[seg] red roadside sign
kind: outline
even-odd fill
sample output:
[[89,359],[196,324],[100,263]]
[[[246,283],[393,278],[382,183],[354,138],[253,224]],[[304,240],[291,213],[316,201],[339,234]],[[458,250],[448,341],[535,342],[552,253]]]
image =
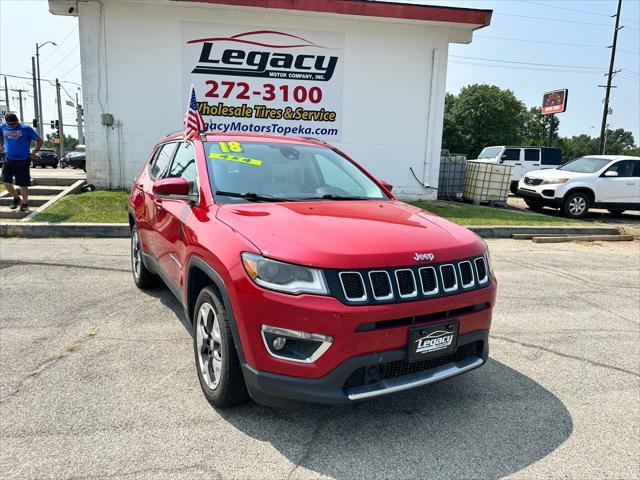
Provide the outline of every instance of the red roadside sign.
[[547,92],[543,95],[541,113],[543,115],[561,113],[565,111],[567,102],[568,93],[568,89],[561,89],[558,90]]

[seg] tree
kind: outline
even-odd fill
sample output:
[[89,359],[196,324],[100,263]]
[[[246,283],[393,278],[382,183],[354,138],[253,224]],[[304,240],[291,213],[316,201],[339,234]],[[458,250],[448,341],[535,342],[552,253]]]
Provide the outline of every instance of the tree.
[[[551,115],[542,115],[539,107],[531,107],[526,114],[523,126],[522,138],[524,145],[535,146],[546,146],[548,141],[549,129],[551,122]],[[557,117],[554,116],[553,123],[553,135],[552,146],[558,146],[559,142],[558,128],[560,123]]]
[[[74,150],[77,145],[78,145],[79,141],[75,138],[69,135],[65,134],[64,137],[64,148],[66,152]],[[46,138],[43,145],[47,148],[58,149],[59,145],[54,143],[54,141],[57,137],[57,133],[50,133],[46,134]]]
[[632,132],[626,131],[622,128],[619,128],[615,130],[607,130],[606,138],[605,153],[612,155],[620,155],[622,154],[629,155],[632,150],[639,148],[635,145],[635,141]]
[[577,135],[570,138],[561,138],[558,145],[562,150],[562,157],[564,162],[574,159],[581,156],[589,155],[593,155],[597,153],[598,141],[597,139],[585,134]]
[[525,105],[509,90],[502,90],[496,86],[481,84],[476,84],[463,87],[457,97],[449,96],[449,109],[447,113],[447,101],[445,97],[445,124],[443,130],[443,148],[466,154],[468,158],[476,158],[483,148],[490,145],[504,145],[521,143],[524,123],[527,113]]

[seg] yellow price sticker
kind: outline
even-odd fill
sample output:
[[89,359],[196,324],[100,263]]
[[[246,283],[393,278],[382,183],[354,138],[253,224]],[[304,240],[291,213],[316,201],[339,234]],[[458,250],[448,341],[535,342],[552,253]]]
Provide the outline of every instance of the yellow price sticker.
[[210,159],[214,159],[230,161],[252,165],[257,166],[261,166],[263,162],[261,160],[245,157],[234,155],[222,153],[210,153],[209,156]]

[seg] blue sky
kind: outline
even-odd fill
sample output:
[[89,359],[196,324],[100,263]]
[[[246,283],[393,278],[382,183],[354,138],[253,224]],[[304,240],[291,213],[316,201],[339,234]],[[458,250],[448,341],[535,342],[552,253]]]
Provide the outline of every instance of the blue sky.
[[[584,133],[594,136],[599,135],[604,89],[597,86],[606,83],[610,51],[607,47],[611,43],[617,0],[470,0],[465,1],[423,0],[407,2],[494,10],[491,25],[476,32],[470,45],[452,45],[450,49],[447,90],[456,94],[463,86],[474,83],[487,83],[510,89],[528,106],[538,106],[545,91],[561,88],[569,88],[568,110],[560,116],[560,134],[566,136]],[[59,47],[45,46],[41,52],[42,77],[80,83],[80,62],[76,18],[50,15],[46,0],[0,0],[0,73],[28,77],[36,42],[55,41]],[[623,0],[621,24],[625,26],[619,33],[616,69],[623,69],[615,78],[610,104],[613,112],[609,119],[612,129],[621,127],[633,132],[636,142],[640,144],[640,0]],[[57,118],[54,88],[45,82],[43,86],[45,122]],[[9,78],[9,88],[30,88],[30,80]],[[25,106],[25,119],[33,118],[33,99],[28,97]],[[75,110],[65,105],[63,114],[70,124],[74,122]],[[72,83],[63,83],[71,98],[75,96],[77,86]],[[16,109],[17,102],[12,102],[12,109]],[[63,91],[63,99],[69,99]]]

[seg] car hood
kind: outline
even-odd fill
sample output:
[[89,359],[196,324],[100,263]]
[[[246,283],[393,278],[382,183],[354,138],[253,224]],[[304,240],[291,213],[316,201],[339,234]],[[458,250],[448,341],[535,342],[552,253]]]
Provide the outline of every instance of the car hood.
[[[484,242],[473,232],[425,211],[399,201],[339,201],[232,204],[223,205],[216,211],[217,218],[244,236],[256,246],[264,256],[304,265],[331,268],[358,268],[411,265],[417,263],[429,263],[446,261],[483,254],[485,247]],[[435,259],[415,262],[416,253],[432,253]]]
[[588,173],[574,172],[566,170],[559,170],[556,168],[551,169],[537,170],[526,173],[526,176],[530,178],[552,179],[553,178],[568,178],[570,179],[587,177],[593,175],[592,173]]

